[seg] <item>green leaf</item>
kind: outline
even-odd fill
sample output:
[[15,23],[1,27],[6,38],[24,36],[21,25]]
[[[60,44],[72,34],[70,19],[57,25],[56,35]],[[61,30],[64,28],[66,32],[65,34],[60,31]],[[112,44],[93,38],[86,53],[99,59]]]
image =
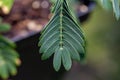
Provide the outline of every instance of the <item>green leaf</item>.
[[57,0],[49,0],[51,1],[49,2],[56,3]]
[[0,78],[5,79],[7,79],[9,76],[9,74],[14,75],[17,73],[16,65],[17,66],[21,65],[20,64],[19,56],[17,52],[14,50],[15,44],[13,42],[6,38],[1,35],[0,36]]
[[119,4],[119,0],[111,0],[112,2],[114,12],[117,19],[118,20],[120,16],[120,9]]
[[1,23],[0,24],[0,32],[6,32],[10,30],[11,26],[9,24],[3,23],[5,24]]
[[5,14],[8,14],[10,11],[14,2],[14,0],[0,0],[0,8],[2,8],[2,9]]
[[[101,0],[101,1],[103,8],[107,9],[108,10],[112,9],[111,8],[111,4],[110,0]],[[99,1],[100,0],[98,0],[98,1]]]
[[8,74],[6,66],[6,60],[5,62],[4,58],[2,54],[2,51],[0,49],[0,76],[4,79],[6,79],[8,76]]
[[62,59],[63,65],[67,71],[68,70],[71,68],[72,63],[70,54],[67,48],[63,47],[63,52],[62,50],[63,54],[62,52]]
[[56,71],[58,71],[60,69],[61,65],[61,62],[62,58],[61,60],[62,54],[62,52],[59,47],[56,49],[55,55],[54,53],[53,65]]
[[0,43],[3,43],[8,46],[15,48],[17,46],[13,43],[15,42],[13,42],[7,38],[4,37],[0,35]]
[[19,56],[16,51],[13,50],[9,48],[5,48],[7,49],[2,49],[2,53],[4,53],[3,57],[8,61],[15,64],[16,65],[17,65],[16,60],[17,60]]
[[[51,46],[44,50],[44,54],[42,55],[42,60],[48,59],[53,54],[57,46],[58,46],[58,41],[54,41],[52,44],[52,45],[50,45]],[[40,51],[42,51],[41,49]],[[42,49],[42,48],[41,48]]]
[[3,79],[7,79],[9,75],[9,74],[7,70],[6,62],[1,60],[0,61],[2,63],[3,63],[5,64],[1,64],[0,67],[0,75]]
[[74,49],[74,46],[69,42],[65,40],[64,42],[65,46],[66,47],[70,50],[67,51],[69,51],[73,60],[80,61],[80,57],[79,53],[75,47]]
[[73,13],[70,7],[71,1],[72,0],[57,0],[55,5],[54,6],[53,13],[53,17],[51,18],[49,22],[43,30],[41,35],[40,40],[38,44],[39,47],[40,45],[40,49],[39,52],[42,53],[42,58],[43,60],[47,59],[54,54],[53,62],[53,66],[57,72],[60,68],[61,64],[63,64],[64,68],[67,70],[69,70],[71,68],[72,64],[72,60],[80,61],[83,56],[84,56],[85,50],[85,40],[83,32],[78,23],[76,18],[75,18]]
[[93,1],[101,2],[102,3],[102,7],[103,7],[108,10],[113,9],[113,11],[117,20],[119,19],[120,15],[120,0],[95,0]]
[[8,70],[12,75],[16,75],[17,71],[16,66],[10,62],[8,60],[7,66]]

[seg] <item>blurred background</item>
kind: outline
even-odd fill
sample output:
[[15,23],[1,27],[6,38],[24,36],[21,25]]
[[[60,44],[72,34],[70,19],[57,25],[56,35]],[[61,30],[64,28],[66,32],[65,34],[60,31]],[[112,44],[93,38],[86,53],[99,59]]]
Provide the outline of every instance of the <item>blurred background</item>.
[[37,46],[38,41],[40,34],[41,33],[39,33],[44,26],[49,20],[52,14],[50,14],[50,5],[52,4],[47,1],[49,0],[15,0],[15,1],[11,10],[9,14],[5,11],[8,9],[2,7],[0,11],[0,17],[1,17],[3,21],[1,22],[5,23],[9,23],[11,26],[11,30],[6,33],[1,33],[5,36],[14,41],[17,45],[17,51],[19,52],[22,63],[22,65],[18,68],[18,72],[17,76],[13,77],[10,77],[10,80],[32,80],[36,79],[41,80],[120,80],[120,51],[120,20],[116,20],[112,11],[107,11],[102,8],[99,4],[91,2],[88,1],[90,0],[80,0],[83,2],[79,4],[76,4],[75,9],[76,7],[76,12],[81,22],[81,24],[80,24],[84,31],[86,37],[87,45],[86,50],[87,50],[86,54],[86,58],[83,63],[78,63],[74,62],[71,70],[67,72],[63,70],[57,73],[52,67],[52,58],[46,61],[42,61],[41,62],[39,52],[38,54],[39,49]]
[[[120,53],[120,30],[119,32],[120,26],[120,20],[117,21],[114,16],[113,12],[109,11],[105,11],[104,9],[97,5],[96,6],[94,10],[86,21],[82,23],[82,26],[84,30],[86,36],[87,44],[86,62],[86,64],[82,64],[78,66],[73,65],[75,66],[74,67],[71,71],[71,72],[67,74],[67,78],[63,79],[66,80],[120,80]],[[74,74],[74,78],[73,76]]]

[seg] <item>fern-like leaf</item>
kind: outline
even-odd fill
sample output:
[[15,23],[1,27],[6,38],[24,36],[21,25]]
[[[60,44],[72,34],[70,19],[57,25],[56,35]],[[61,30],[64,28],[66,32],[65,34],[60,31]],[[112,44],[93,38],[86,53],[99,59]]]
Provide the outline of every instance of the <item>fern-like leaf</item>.
[[6,38],[0,35],[0,77],[4,79],[7,79],[9,76],[9,72],[11,75],[15,75],[17,73],[16,66],[17,65],[21,64],[20,63],[19,56],[17,52],[13,49],[15,46],[15,44],[13,42]]
[[83,57],[84,59],[85,47],[85,42],[83,33],[77,22],[77,21],[70,9],[71,0],[57,0],[55,5],[54,6],[53,12],[53,16],[42,32],[42,34],[40,38],[39,44],[38,44],[40,47],[40,53],[44,53],[42,54],[42,58],[43,60],[47,59],[54,54],[53,65],[56,71],[60,70],[61,62],[67,71],[68,70],[71,68],[72,63],[71,59],[72,60],[80,61]]
[[[16,66],[20,65],[20,61],[18,53],[13,49],[16,47],[15,43],[10,40],[9,39],[4,37],[5,36],[0,35],[0,78],[4,79],[5,80],[9,77],[9,74],[14,75],[18,72],[17,71]],[[5,32],[9,30],[10,29],[10,25],[5,23],[0,22],[0,32]]]

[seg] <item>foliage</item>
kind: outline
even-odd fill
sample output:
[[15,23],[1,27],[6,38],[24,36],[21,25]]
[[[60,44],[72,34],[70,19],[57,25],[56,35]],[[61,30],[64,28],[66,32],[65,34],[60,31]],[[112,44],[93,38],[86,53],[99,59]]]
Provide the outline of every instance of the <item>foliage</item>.
[[0,17],[0,32],[5,32],[9,31],[11,27],[10,26],[10,25],[6,23],[2,23],[2,19]]
[[[19,55],[18,54],[14,49],[16,47],[15,43],[14,43],[10,40],[6,38],[1,35],[0,36],[0,77],[4,79],[7,79],[9,76],[9,74],[14,75],[17,73],[16,66],[17,64],[17,66],[20,65]],[[10,25],[0,22],[0,32],[5,32],[9,30],[10,29]]]
[[112,5],[113,10],[115,14],[116,19],[118,20],[120,16],[120,0],[98,0],[96,1],[101,1],[102,6],[106,9],[110,9]]
[[[42,32],[39,43],[40,49],[40,53],[42,53],[42,58],[43,60],[47,59],[53,55],[54,55],[53,62],[53,66],[57,72],[59,70],[62,64],[66,68],[64,69],[68,70],[71,68],[72,64],[72,60],[74,60],[79,61],[84,59],[85,55],[85,38],[82,30],[79,25],[81,23],[78,23],[77,19],[74,14],[72,9],[71,6],[74,0],[51,0],[52,4],[53,2],[53,6],[52,13],[53,11],[53,16]],[[1,35],[0,36],[0,76],[5,79],[6,78],[8,78],[9,74],[9,73],[13,75],[16,74],[16,65],[19,65],[19,56],[15,50],[14,51],[15,45],[13,42],[6,38]],[[105,9],[110,9],[112,8],[114,13],[115,13],[116,18],[119,19],[120,15],[120,0],[93,0],[99,2],[100,2]],[[14,0],[0,0],[0,7],[6,15],[7,14],[11,11],[10,10],[12,7]],[[0,22],[0,32],[5,32],[9,30],[10,29],[10,25],[6,24],[4,24]]]
[[42,60],[48,59],[54,53],[53,65],[56,71],[57,71],[61,68],[60,67],[62,63],[66,70],[68,70],[70,69],[72,64],[72,60],[80,61],[81,60],[84,58],[85,48],[85,39],[82,31],[78,24],[77,19],[75,18],[73,13],[72,13],[70,8],[71,0],[57,0],[57,1],[53,9],[53,16],[42,32],[41,38],[40,36],[39,46],[41,46],[40,51],[40,53],[43,53],[42,58]]
[[10,11],[14,2],[14,0],[0,0],[0,7],[2,10],[4,14],[8,14]]
[[[92,0],[90,1],[95,1],[101,3],[103,8],[109,10],[113,8],[113,11],[115,14],[116,19],[118,20],[120,16],[120,0]],[[51,2],[55,4],[56,2],[56,0],[50,0]],[[71,0],[74,1],[78,1],[76,0]]]
[[[53,4],[53,8],[52,13],[53,11],[53,16],[42,32],[42,34],[40,38],[39,45],[41,47],[40,49],[40,53],[43,53],[42,58],[43,60],[47,59],[54,54],[53,65],[56,71],[58,71],[60,68],[62,62],[66,70],[68,70],[70,69],[72,64],[71,60],[73,59],[74,60],[80,61],[80,59],[84,57],[85,49],[85,41],[83,33],[77,22],[77,19],[75,18],[70,6],[73,0],[51,0],[51,1]],[[104,8],[108,9],[109,8],[110,8],[112,4],[113,10],[117,19],[119,19],[120,15],[120,7],[119,9],[120,1],[118,0],[100,0],[102,4]],[[99,0],[95,0],[95,1],[99,1]]]

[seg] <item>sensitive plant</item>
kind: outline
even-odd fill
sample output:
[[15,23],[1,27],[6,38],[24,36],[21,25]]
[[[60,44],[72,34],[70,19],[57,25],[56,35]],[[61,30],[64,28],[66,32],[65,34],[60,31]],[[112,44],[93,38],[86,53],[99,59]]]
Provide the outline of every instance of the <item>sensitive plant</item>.
[[[79,22],[74,11],[70,5],[73,5],[73,2],[78,1],[78,0],[50,0],[52,4],[52,8],[51,11],[52,15],[53,15],[48,23],[41,33],[41,36],[39,40],[40,40],[38,44],[40,47],[40,51],[38,52],[42,53],[42,60],[43,60],[47,59],[53,55],[53,66],[56,71],[60,71],[59,70],[62,64],[64,66],[66,70],[69,70],[71,68],[73,59],[74,60],[79,62],[83,60],[84,61],[86,49],[85,51],[86,45],[85,34],[81,27]],[[0,36],[0,77],[4,78],[2,79],[6,79],[9,77],[9,73],[13,75],[14,75],[17,73],[16,66],[20,64],[19,56],[17,52],[14,50],[15,46],[15,45],[13,42],[6,38],[1,35]],[[100,3],[104,9],[108,10],[112,9],[114,13],[117,20],[119,19],[120,15],[120,0],[91,0]],[[6,15],[6,13],[9,13],[14,1],[12,0],[0,0],[0,7]],[[9,30],[10,28],[11,27],[7,24],[3,24],[1,21],[0,24],[0,32],[5,32]],[[81,1],[83,0],[80,0]]]
[[[73,5],[73,0],[52,0],[53,5],[53,9],[52,10],[53,16],[48,23],[41,33],[42,33],[41,37],[40,38],[39,44],[40,48],[40,53],[44,53],[42,54],[42,58],[43,60],[47,59],[54,54],[53,62],[53,66],[56,71],[58,71],[59,70],[62,63],[66,70],[69,70],[71,68],[72,64],[72,60],[80,61],[84,59],[86,50],[85,51],[86,43],[86,42],[84,34],[81,28],[80,24],[75,16],[75,12],[74,14],[72,8],[70,5]],[[105,9],[108,9],[108,7],[110,8],[112,6],[114,12],[117,20],[120,16],[120,6],[119,8],[120,3],[119,0],[101,0],[101,2],[101,3]],[[96,0],[99,2],[100,0]]]
[[[16,66],[19,66],[20,65],[20,61],[18,53],[16,52],[14,48],[16,47],[15,43],[10,40],[7,38],[6,38],[0,34],[0,77],[4,79],[7,79],[9,76],[9,74],[14,75],[16,75],[17,71]],[[0,33],[6,32],[10,30],[10,25],[6,23],[3,23],[1,20],[0,22]]]

